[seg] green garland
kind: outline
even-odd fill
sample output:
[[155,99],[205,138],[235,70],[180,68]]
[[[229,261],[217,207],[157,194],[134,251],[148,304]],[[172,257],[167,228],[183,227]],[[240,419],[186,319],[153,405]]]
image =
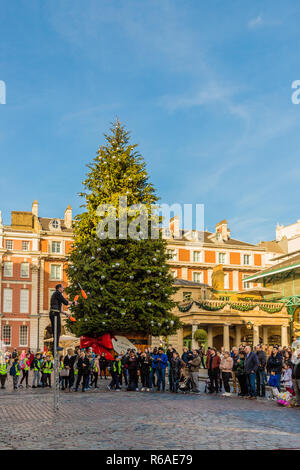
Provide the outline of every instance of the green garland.
[[229,303],[230,306],[235,310],[241,311],[245,312],[253,309],[256,305],[256,304],[247,305],[247,304],[245,305],[237,303]]
[[259,304],[260,309],[268,313],[277,313],[281,311],[283,307],[283,305],[280,307],[269,307],[266,305],[261,305]]
[[226,304],[226,302],[223,303],[219,305],[215,306],[213,306],[206,302],[201,302],[195,301],[196,305],[201,308],[208,311],[216,311],[220,310],[224,308]]
[[188,305],[184,306],[178,306],[179,311],[184,312],[185,312],[189,311],[192,306],[194,302],[192,302]]
[[250,305],[244,305],[239,303],[229,302],[224,302],[220,305],[214,306],[206,302],[192,301],[191,303],[185,306],[178,306],[179,311],[184,312],[188,312],[195,303],[198,307],[208,311],[218,311],[223,309],[228,304],[232,309],[240,311],[245,312],[252,310],[257,306],[262,310],[268,313],[277,313],[281,311],[284,305],[277,307],[268,307],[267,305],[259,303],[253,303]]

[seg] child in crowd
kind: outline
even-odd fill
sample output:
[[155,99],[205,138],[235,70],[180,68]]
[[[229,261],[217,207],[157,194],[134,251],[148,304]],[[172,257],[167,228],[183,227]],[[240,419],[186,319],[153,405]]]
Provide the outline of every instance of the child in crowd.
[[121,378],[122,368],[120,357],[116,355],[115,360],[111,363],[110,367],[110,371],[112,378],[112,379],[108,387],[109,391],[115,387],[116,391],[120,391],[120,382]]
[[13,386],[14,390],[17,390],[18,388],[18,382],[20,375],[21,367],[20,362],[16,356],[13,360],[13,363],[10,369],[10,374],[13,378]]
[[285,363],[284,366],[282,373],[281,382],[285,388],[285,390],[289,392],[290,394],[294,396],[295,394],[293,388],[292,373],[292,369],[288,363]]

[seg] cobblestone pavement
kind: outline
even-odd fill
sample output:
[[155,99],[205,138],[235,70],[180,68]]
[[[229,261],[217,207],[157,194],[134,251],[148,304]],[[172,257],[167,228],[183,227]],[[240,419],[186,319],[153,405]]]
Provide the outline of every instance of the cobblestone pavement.
[[108,381],[103,380],[99,390],[84,393],[60,392],[60,409],[56,417],[53,411],[53,391],[48,389],[25,389],[13,392],[9,383],[6,390],[0,390],[0,449],[102,449],[115,450],[138,449],[155,450],[214,449],[257,449],[300,448],[300,409],[279,407],[276,403],[265,399],[247,400],[236,397],[229,398],[202,393],[198,395],[190,394],[181,394],[114,391],[110,392],[106,388]]

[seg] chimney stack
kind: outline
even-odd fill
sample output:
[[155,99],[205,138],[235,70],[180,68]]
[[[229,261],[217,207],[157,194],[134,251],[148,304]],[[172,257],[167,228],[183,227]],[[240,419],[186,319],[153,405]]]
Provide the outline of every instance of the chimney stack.
[[67,228],[71,229],[72,227],[72,208],[69,204],[65,211],[64,216],[64,223]]
[[38,208],[39,204],[37,200],[35,200],[32,204],[32,212],[33,216],[38,217]]
[[170,219],[169,225],[169,229],[173,236],[175,238],[179,239],[180,237],[180,217],[178,216],[174,216],[174,217]]
[[228,229],[228,225],[226,220],[224,220],[222,221],[216,225],[216,234],[218,234],[221,236],[221,240],[224,241],[226,241],[230,239],[230,230]]

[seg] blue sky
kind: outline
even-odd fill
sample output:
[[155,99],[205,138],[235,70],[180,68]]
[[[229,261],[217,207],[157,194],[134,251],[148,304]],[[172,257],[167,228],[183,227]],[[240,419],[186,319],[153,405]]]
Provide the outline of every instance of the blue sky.
[[67,204],[72,204],[75,213],[79,211],[80,200],[77,195],[86,170],[85,164],[92,160],[110,124],[117,116],[129,129],[147,163],[148,172],[163,203],[205,203],[205,225],[210,231],[221,219],[228,219],[232,237],[252,242],[274,238],[276,223],[290,224],[300,218],[299,202],[300,186],[299,136],[300,106],[291,103],[291,82],[300,78],[299,56],[300,44],[299,26],[300,4],[294,1],[268,1],[134,0],[29,0],[0,2],[0,79],[5,81],[7,89],[6,105],[0,105],[0,205],[5,223],[10,223],[10,210],[30,210],[32,201],[38,199],[41,216],[62,217]]

